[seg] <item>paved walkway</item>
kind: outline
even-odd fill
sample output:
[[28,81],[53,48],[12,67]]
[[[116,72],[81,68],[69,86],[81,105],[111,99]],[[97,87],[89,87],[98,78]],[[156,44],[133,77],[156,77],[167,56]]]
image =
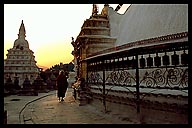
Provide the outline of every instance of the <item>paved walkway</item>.
[[9,96],[4,98],[4,109],[7,110],[7,123],[10,124],[132,124],[132,122],[122,121],[117,118],[115,118],[98,110],[94,107],[90,105],[80,106],[79,107],[79,102],[74,100],[72,96],[72,89],[70,88],[69,87],[63,102],[59,102],[56,96],[56,91],[52,91],[48,93],[39,93],[39,96]]

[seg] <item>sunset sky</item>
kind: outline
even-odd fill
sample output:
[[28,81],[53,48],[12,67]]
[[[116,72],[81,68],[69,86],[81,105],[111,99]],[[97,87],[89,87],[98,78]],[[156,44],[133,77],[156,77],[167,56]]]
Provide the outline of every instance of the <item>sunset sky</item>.
[[[71,62],[73,59],[73,55],[71,54],[73,47],[71,44],[71,37],[74,37],[75,40],[80,31],[84,21],[90,17],[92,13],[92,4],[4,4],[4,59],[6,59],[7,50],[13,47],[14,42],[18,37],[19,29],[22,19],[25,25],[26,35],[26,39],[29,43],[29,48],[33,51],[38,65],[44,66],[49,68],[52,66],[61,62],[65,64]],[[119,11],[122,15],[129,5],[129,4],[124,4]],[[99,14],[105,4],[98,4],[99,8]],[[115,9],[118,4],[108,4]]]

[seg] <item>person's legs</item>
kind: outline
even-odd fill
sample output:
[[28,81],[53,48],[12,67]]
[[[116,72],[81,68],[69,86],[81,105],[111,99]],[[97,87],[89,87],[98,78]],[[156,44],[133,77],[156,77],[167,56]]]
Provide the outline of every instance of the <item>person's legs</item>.
[[64,88],[62,92],[62,97],[61,101],[64,101],[65,94],[66,92],[66,88]]
[[60,95],[60,92],[58,92],[58,97],[57,95],[59,102],[61,97]]

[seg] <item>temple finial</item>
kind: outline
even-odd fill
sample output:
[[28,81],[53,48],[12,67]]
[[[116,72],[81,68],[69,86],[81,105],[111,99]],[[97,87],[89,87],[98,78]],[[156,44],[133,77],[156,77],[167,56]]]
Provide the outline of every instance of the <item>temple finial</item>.
[[92,15],[97,15],[98,11],[98,8],[96,4],[93,4]]
[[24,24],[22,19],[21,25],[19,31],[18,38],[25,38],[26,36],[25,35],[26,33]]
[[108,16],[108,10],[109,4],[104,4],[104,7],[101,12],[101,15],[106,16]]

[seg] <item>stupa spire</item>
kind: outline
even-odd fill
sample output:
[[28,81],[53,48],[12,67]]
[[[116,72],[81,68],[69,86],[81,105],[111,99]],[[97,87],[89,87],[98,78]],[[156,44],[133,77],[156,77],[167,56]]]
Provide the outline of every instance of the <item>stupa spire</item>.
[[25,27],[22,19],[21,25],[19,31],[18,38],[25,38],[26,37],[25,33],[26,35]]
[[93,4],[92,15],[97,15],[98,11],[98,7],[97,4]]

